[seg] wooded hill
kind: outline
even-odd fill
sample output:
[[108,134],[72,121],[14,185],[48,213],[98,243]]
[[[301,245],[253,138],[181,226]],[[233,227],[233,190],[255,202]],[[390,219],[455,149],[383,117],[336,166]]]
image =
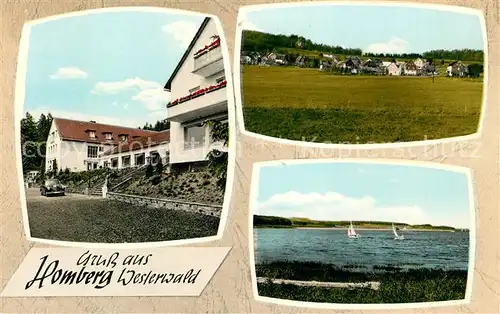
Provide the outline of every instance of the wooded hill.
[[242,53],[259,52],[294,53],[302,51],[307,52],[314,52],[316,56],[321,57],[320,53],[340,55],[358,56],[363,55],[369,57],[385,58],[406,59],[422,58],[432,60],[436,59],[447,60],[476,61],[484,61],[484,52],[481,50],[465,49],[447,50],[433,50],[422,53],[388,54],[383,54],[363,53],[362,49],[358,48],[346,48],[338,46],[315,43],[308,39],[298,35],[289,35],[273,34],[255,31],[244,30],[242,34]]
[[[273,216],[255,215],[253,217],[253,225],[257,228],[298,228],[302,227],[315,228],[347,228],[351,222],[347,221],[327,221],[313,220],[306,218],[289,218]],[[358,221],[353,222],[357,228],[382,229],[391,228],[393,222],[375,221]],[[401,228],[407,227],[409,229],[455,231],[455,228],[448,226],[433,226],[429,224],[419,225],[413,225],[398,223],[396,227]]]

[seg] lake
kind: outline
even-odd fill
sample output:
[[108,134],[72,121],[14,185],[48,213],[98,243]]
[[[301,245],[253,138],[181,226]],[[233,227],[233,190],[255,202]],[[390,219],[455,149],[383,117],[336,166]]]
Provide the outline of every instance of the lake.
[[395,240],[391,230],[358,230],[361,238],[355,239],[349,239],[346,235],[346,230],[338,229],[302,229],[254,228],[255,264],[279,261],[317,262],[333,264],[338,266],[357,265],[364,269],[370,269],[374,266],[394,265],[404,268],[423,268],[462,269],[466,271],[468,267],[469,245],[469,232],[421,231],[404,231],[405,240]]

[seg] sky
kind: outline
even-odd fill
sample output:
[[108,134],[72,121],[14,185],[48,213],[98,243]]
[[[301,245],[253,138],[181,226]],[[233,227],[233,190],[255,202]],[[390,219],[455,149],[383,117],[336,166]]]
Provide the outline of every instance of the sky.
[[27,70],[25,83],[26,90],[24,110],[29,112],[37,119],[41,113],[50,113],[57,117],[134,127],[142,127],[146,123],[154,124],[158,120],[167,118],[166,105],[170,99],[170,95],[163,88],[199,27],[204,17],[181,14],[130,11],[97,13],[64,18],[33,25],[30,32]]
[[363,52],[384,53],[422,53],[426,51],[440,49],[484,49],[483,36],[479,17],[475,15],[432,9],[424,9],[412,7],[403,7],[364,5],[325,5],[319,6],[305,5],[280,8],[268,8],[247,12],[240,20],[244,29],[261,31],[274,34],[297,35],[302,36],[314,42],[347,48],[360,48]]
[[317,220],[386,221],[398,223],[444,225],[460,228],[469,228],[470,201],[467,176],[462,173],[446,170],[417,166],[335,162],[337,163],[316,163],[269,165],[262,167],[259,172],[259,185],[254,214],[285,217],[299,217]]

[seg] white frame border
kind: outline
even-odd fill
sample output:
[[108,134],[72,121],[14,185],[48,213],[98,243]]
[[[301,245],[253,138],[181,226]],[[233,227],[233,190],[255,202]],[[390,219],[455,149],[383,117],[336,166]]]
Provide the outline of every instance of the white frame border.
[[[252,291],[256,301],[296,307],[303,307],[319,309],[365,310],[374,309],[408,309],[466,305],[471,302],[475,264],[476,240],[476,216],[472,169],[464,167],[445,165],[437,163],[416,161],[378,159],[350,158],[345,160],[339,159],[298,159],[280,160],[259,162],[255,162],[252,170],[251,187],[249,197],[248,240]],[[258,287],[256,279],[253,217],[258,194],[260,169],[264,167],[304,164],[321,164],[323,163],[342,163],[349,164],[353,163],[372,164],[401,165],[411,167],[421,167],[444,170],[461,173],[465,175],[468,179],[469,201],[469,253],[468,268],[465,298],[460,300],[413,303],[361,304],[339,303],[328,303],[297,301],[260,296],[258,293]]]
[[[380,1],[375,2],[369,1],[362,0],[358,1],[311,1],[252,5],[241,7],[238,12],[237,23],[235,32],[234,69],[233,74],[239,131],[243,134],[257,139],[275,142],[283,144],[294,145],[302,147],[318,148],[361,149],[402,148],[423,145],[432,145],[479,139],[483,132],[487,100],[489,76],[488,71],[489,62],[488,49],[488,38],[485,17],[482,10],[467,7],[426,3],[406,2],[398,2],[392,1],[388,2]],[[428,9],[474,15],[479,17],[482,30],[484,58],[483,63],[484,67],[483,78],[483,92],[482,103],[478,127],[475,133],[467,135],[431,140],[425,140],[405,142],[367,144],[330,144],[284,139],[264,135],[246,130],[244,119],[242,99],[241,74],[241,65],[240,60],[243,28],[241,26],[245,20],[241,20],[249,12],[275,8],[285,8],[301,6],[373,6],[402,7]]]
[[[87,10],[70,12],[30,21],[28,21],[23,25],[17,63],[15,95],[15,127],[16,161],[22,214],[25,234],[29,242],[39,243],[58,246],[97,249],[128,249],[151,248],[211,242],[222,239],[225,228],[227,224],[234,181],[234,170],[236,154],[236,145],[234,133],[237,132],[235,115],[233,79],[231,72],[231,67],[227,43],[222,25],[219,18],[215,15],[179,9],[173,9],[169,8],[132,6],[133,7],[117,7]],[[230,132],[228,147],[228,161],[225,193],[217,235],[213,236],[167,241],[135,243],[92,243],[51,240],[32,237],[30,232],[22,166],[22,157],[20,131],[20,122],[24,115],[24,107],[26,91],[26,82],[30,34],[32,26],[55,20],[79,16],[113,12],[145,12],[171,14],[180,14],[190,16],[208,17],[213,19],[220,37],[226,78],[228,84],[227,88],[228,117]]]

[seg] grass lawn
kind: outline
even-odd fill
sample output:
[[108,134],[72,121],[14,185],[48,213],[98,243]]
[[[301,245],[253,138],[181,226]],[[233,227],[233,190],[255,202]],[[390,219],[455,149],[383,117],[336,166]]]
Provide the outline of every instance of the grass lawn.
[[32,237],[55,240],[98,243],[123,243],[164,241],[213,236],[217,234],[220,218],[181,211],[161,209],[155,209],[127,204],[112,200],[93,198],[86,199],[82,197],[76,199],[68,197],[53,197],[46,199],[27,201],[29,223]]
[[317,69],[273,66],[275,67],[242,66],[242,87],[245,128],[249,131],[278,138],[328,143],[350,143],[354,144],[417,141],[427,139],[437,139],[471,134],[477,132],[482,102],[483,79],[459,79],[442,77],[431,78],[415,77],[367,76],[341,76],[321,72]]
[[372,272],[354,271],[355,265],[351,268],[340,268],[333,265],[317,263],[283,262],[277,262],[269,264],[256,264],[256,276],[261,277],[311,281],[350,282],[381,281],[380,290],[373,290],[366,288],[349,289],[341,288],[304,287],[288,284],[263,283],[258,285],[259,296],[310,302],[337,303],[405,303],[443,301],[464,299],[467,279],[467,271],[456,270],[418,269],[405,271],[394,267],[380,267],[382,271],[378,272]]

